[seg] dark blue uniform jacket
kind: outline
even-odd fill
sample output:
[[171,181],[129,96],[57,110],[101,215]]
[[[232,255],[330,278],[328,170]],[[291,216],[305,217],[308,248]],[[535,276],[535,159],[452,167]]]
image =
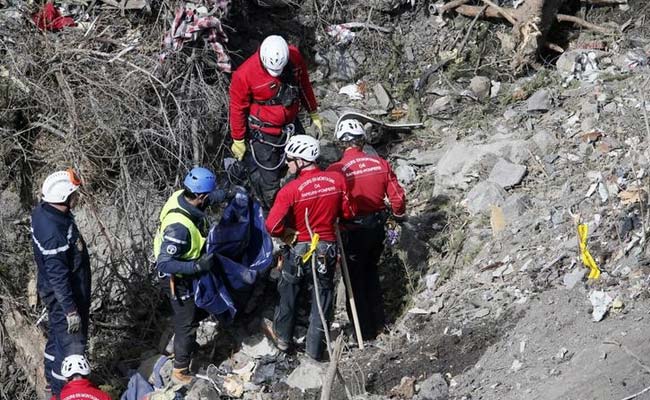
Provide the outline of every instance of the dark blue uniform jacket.
[[45,304],[50,304],[54,299],[58,302],[66,314],[76,311],[82,314],[86,314],[90,304],[91,286],[91,275],[88,251],[86,245],[77,228],[73,215],[69,212],[62,212],[46,203],[42,203],[34,209],[32,216],[32,235],[33,249],[38,269],[37,285],[39,294]]

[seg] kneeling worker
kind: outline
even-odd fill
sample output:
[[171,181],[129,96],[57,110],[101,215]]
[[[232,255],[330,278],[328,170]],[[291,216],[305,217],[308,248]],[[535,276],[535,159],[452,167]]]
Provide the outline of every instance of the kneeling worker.
[[[297,239],[295,246],[285,255],[281,276],[277,285],[280,299],[276,309],[273,324],[266,320],[262,327],[266,335],[271,338],[280,350],[287,351],[292,341],[297,308],[296,303],[301,286],[308,286],[311,297],[311,309],[306,340],[306,354],[316,360],[320,360],[324,349],[324,329],[330,329],[322,325],[315,296],[320,299],[324,315],[330,319],[333,300],[333,281],[337,256],[336,236],[334,225],[339,216],[349,219],[353,217],[353,211],[348,199],[345,180],[339,172],[324,172],[315,164],[320,152],[318,140],[308,135],[298,135],[291,138],[286,147],[286,161],[290,173],[296,174],[296,179],[288,183],[280,189],[266,222],[266,227],[272,236],[282,238],[285,243],[292,244]],[[320,235],[320,241],[316,250],[312,257],[317,257],[318,293],[314,290],[311,268],[311,259],[303,263],[302,256],[309,250],[310,234],[306,221],[306,215],[313,233]]]
[[389,214],[385,202],[386,197],[392,209],[392,218],[397,221],[404,218],[406,206],[405,194],[388,162],[380,157],[363,153],[366,137],[366,133],[361,123],[353,118],[339,122],[336,132],[337,140],[346,147],[341,160],[331,165],[327,170],[340,172],[344,175],[357,215],[354,220],[345,222],[347,237],[345,245],[345,253],[350,275],[350,279],[355,299],[363,339],[372,340],[384,328],[385,318],[383,301],[378,272],[378,264],[384,248],[385,232],[384,226]]
[[160,214],[160,226],[154,241],[154,253],[159,273],[164,275],[163,285],[167,288],[173,312],[174,334],[174,358],[172,380],[178,384],[189,384],[192,379],[189,369],[192,354],[196,346],[196,332],[200,321],[208,315],[205,311],[196,307],[193,295],[193,280],[197,274],[210,270],[213,264],[212,254],[205,254],[205,245],[209,224],[204,211],[209,205],[223,201],[223,191],[218,190],[214,173],[206,168],[196,167],[191,170],[184,179],[183,189],[174,193],[165,204]]

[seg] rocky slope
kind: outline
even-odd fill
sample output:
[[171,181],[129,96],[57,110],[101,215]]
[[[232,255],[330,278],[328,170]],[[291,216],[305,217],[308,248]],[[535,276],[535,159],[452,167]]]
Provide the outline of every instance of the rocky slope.
[[[512,77],[507,70],[508,59],[497,50],[503,26],[479,20],[476,24],[460,16],[432,14],[428,3],[350,4],[340,10],[322,9],[332,21],[364,20],[375,26],[336,36],[315,28],[310,36],[300,36],[300,29],[287,30],[292,41],[306,45],[316,64],[312,72],[329,132],[343,108],[359,109],[388,121],[424,121],[425,129],[396,134],[375,133],[375,148],[392,162],[409,195],[410,208],[399,245],[388,250],[382,268],[391,321],[387,333],[361,351],[356,348],[345,314],[339,312],[334,334],[344,333],[347,341],[340,366],[349,394],[363,398],[474,399],[625,399],[649,387],[646,332],[648,305],[646,243],[650,211],[647,206],[650,187],[649,108],[645,98],[650,77],[647,56],[650,46],[644,23],[649,8],[641,1],[631,1],[626,6],[582,10],[598,21],[612,21],[625,28],[617,36],[598,36],[586,31],[564,33],[568,51],[523,78]],[[135,182],[133,194],[117,204],[82,208],[79,217],[82,232],[102,232],[92,239],[98,278],[131,276],[138,279],[112,278],[94,306],[95,322],[91,352],[102,383],[115,390],[123,389],[127,369],[139,366],[142,360],[163,350],[169,337],[158,328],[170,324],[155,290],[133,290],[153,285],[142,264],[157,208],[165,197],[148,183]],[[318,398],[326,365],[313,364],[296,355],[278,355],[257,332],[259,317],[272,311],[263,307],[230,328],[205,322],[201,332],[202,356],[196,367],[203,375],[185,396],[189,399],[217,398],[218,392],[248,399]],[[0,211],[3,243],[28,243],[24,207],[3,207]],[[590,281],[579,257],[578,222],[588,225],[588,248],[603,273]],[[302,30],[316,25],[312,3],[295,12],[279,12],[280,17],[300,24]],[[7,269],[30,257],[28,250],[15,251],[7,246],[0,249],[9,255]],[[19,204],[16,186],[3,184],[2,204]],[[323,139],[327,160],[337,157],[331,136]],[[344,386],[337,380],[332,398],[346,398]],[[270,305],[274,291],[271,283],[262,295]],[[125,263],[123,254],[135,254],[134,261]],[[19,301],[27,304],[27,291],[20,292]],[[131,220],[142,221],[137,229],[127,223]]]

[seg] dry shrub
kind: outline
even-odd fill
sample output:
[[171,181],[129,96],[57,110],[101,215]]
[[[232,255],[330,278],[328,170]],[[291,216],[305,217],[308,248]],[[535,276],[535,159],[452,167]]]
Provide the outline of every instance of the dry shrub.
[[[163,65],[159,61],[162,37],[169,24],[160,16],[173,17],[173,5],[155,4],[149,17],[135,11],[124,16],[118,11],[103,10],[96,4],[83,28],[67,29],[57,33],[42,33],[30,22],[25,4],[19,3],[16,9],[22,12],[21,18],[0,8],[0,193],[7,189],[20,193],[24,216],[35,202],[40,184],[46,175],[57,169],[74,166],[86,182],[84,199],[77,213],[78,222],[92,253],[94,313],[93,351],[102,371],[108,371],[120,357],[120,339],[129,344],[154,342],[156,329],[155,312],[159,299],[151,266],[151,245],[161,201],[169,195],[189,168],[196,164],[218,167],[227,120],[227,77],[216,69],[216,58],[210,49],[198,43],[168,57]],[[29,252],[28,222],[10,226],[21,233],[19,241],[0,250],[23,255]],[[0,309],[9,305],[1,296],[25,295],[24,285],[0,285]],[[21,270],[21,265],[0,265],[5,270]],[[22,256],[23,279],[27,262]]]

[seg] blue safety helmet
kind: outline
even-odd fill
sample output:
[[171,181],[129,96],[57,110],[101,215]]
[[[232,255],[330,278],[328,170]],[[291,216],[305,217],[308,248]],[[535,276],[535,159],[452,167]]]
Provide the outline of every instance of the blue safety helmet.
[[195,167],[187,174],[184,180],[184,186],[190,191],[195,194],[200,194],[213,192],[216,187],[216,177],[214,173],[207,168],[199,167]]

